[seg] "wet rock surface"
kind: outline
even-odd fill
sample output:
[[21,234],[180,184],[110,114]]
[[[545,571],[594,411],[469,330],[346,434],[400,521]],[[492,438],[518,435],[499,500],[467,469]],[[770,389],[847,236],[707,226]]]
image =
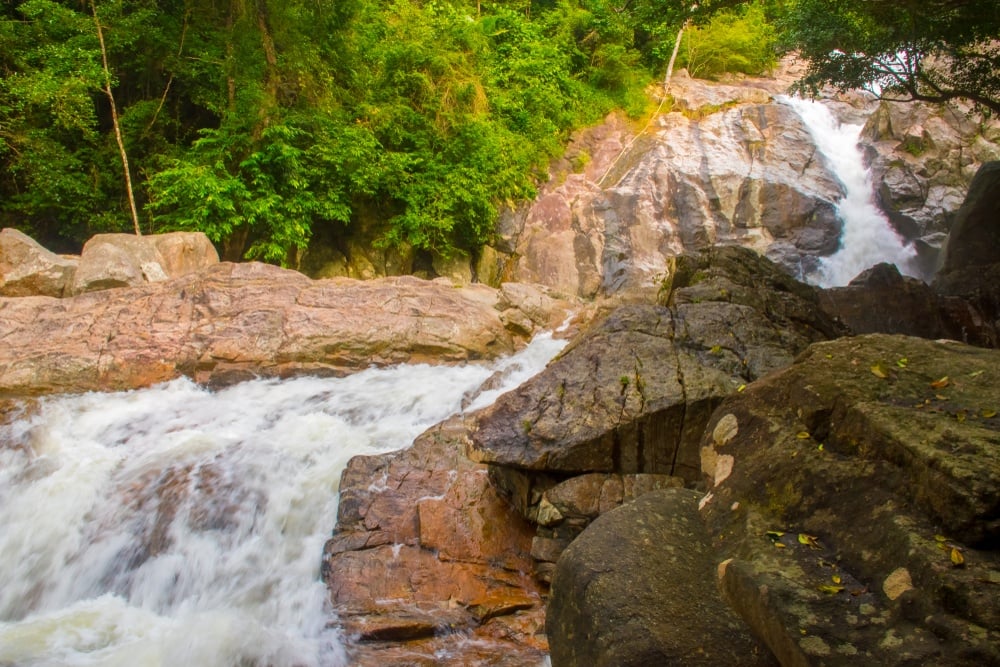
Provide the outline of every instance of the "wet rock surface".
[[996,664],[1000,657],[1000,606],[996,588],[1000,579],[1000,393],[1000,357],[996,351],[900,336],[871,335],[815,344],[791,368],[765,378],[726,400],[713,417],[703,443],[703,470],[709,491],[702,510],[722,564],[718,573],[725,597],[784,664]]
[[932,274],[939,261],[944,242],[974,176],[982,164],[1000,159],[1000,121],[981,117],[962,105],[881,102],[870,115],[861,134],[861,141],[867,147],[872,171],[872,179],[876,198],[894,226],[905,238],[916,241],[928,274]]

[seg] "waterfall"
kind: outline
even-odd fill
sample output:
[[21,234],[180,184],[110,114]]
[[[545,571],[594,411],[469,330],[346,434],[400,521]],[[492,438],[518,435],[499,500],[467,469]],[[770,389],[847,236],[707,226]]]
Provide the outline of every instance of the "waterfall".
[[[0,429],[0,666],[92,665],[134,667],[322,666],[346,664],[343,642],[332,626],[325,585],[318,579],[322,548],[335,522],[339,476],[350,457],[407,447],[420,432],[458,411],[482,407],[542,369],[565,343],[541,334],[521,353],[492,364],[447,367],[420,365],[368,370],[343,378],[248,382],[214,392],[182,379],[140,391],[49,397]],[[482,393],[477,388],[499,372],[504,386]]]
[[838,216],[843,224],[839,247],[834,254],[820,259],[820,265],[816,272],[806,278],[810,281],[823,287],[844,286],[865,269],[882,262],[894,263],[902,273],[912,275],[914,271],[912,264],[917,252],[899,237],[885,216],[874,203],[869,172],[865,167],[862,154],[857,144],[862,125],[839,124],[827,106],[819,102],[797,98],[786,98],[781,100],[797,112],[810,133],[819,151],[827,160],[832,171],[844,185],[846,193],[837,206]]

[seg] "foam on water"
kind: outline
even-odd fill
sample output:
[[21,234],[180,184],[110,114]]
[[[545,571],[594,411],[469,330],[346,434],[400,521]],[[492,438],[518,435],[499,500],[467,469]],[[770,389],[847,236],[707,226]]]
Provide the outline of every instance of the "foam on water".
[[873,201],[869,171],[865,168],[862,154],[858,146],[858,139],[862,126],[838,123],[829,109],[822,103],[806,99],[785,97],[780,100],[797,111],[809,131],[818,149],[827,160],[834,174],[840,179],[846,190],[845,196],[837,205],[838,216],[843,224],[839,247],[833,255],[821,258],[819,270],[807,277],[808,281],[823,287],[844,286],[864,270],[882,262],[893,263],[903,274],[914,275],[913,259],[917,256],[915,250],[898,236],[886,217]]
[[[322,546],[335,522],[340,472],[352,456],[403,448],[425,429],[462,409],[480,408],[539,371],[565,344],[543,334],[521,353],[493,364],[450,367],[419,365],[366,371],[338,379],[301,378],[287,381],[254,381],[213,392],[182,379],[141,391],[47,398],[34,415],[0,428],[0,665],[202,666],[257,665],[298,667],[345,664],[344,645],[331,624],[325,587],[318,577]],[[500,378],[496,389],[477,390],[491,375]]]

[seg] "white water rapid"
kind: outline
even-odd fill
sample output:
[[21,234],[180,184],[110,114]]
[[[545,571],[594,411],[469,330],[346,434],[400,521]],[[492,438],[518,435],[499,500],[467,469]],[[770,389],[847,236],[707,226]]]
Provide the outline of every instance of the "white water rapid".
[[[463,400],[474,397],[467,410],[481,407],[538,372],[565,344],[543,334],[519,354],[492,364],[447,367],[419,365],[365,371],[340,379],[301,378],[287,381],[251,381],[213,393],[184,379],[140,391],[45,398],[31,415],[0,428],[0,666],[209,667],[303,667],[343,665],[346,661],[340,637],[331,628],[326,589],[318,577],[322,548],[335,522],[339,476],[350,456],[403,448],[425,429],[462,409]],[[497,371],[504,372],[504,387],[476,395],[477,388]]]
[[782,101],[792,107],[799,114],[810,133],[818,149],[827,159],[833,172],[843,184],[847,193],[837,206],[837,213],[843,224],[839,248],[834,254],[821,259],[819,269],[806,280],[822,287],[843,286],[867,268],[882,262],[894,263],[901,273],[913,275],[912,262],[916,254],[914,247],[905,244],[873,201],[870,176],[857,143],[862,126],[838,123],[827,106],[819,102],[798,98],[784,97]]

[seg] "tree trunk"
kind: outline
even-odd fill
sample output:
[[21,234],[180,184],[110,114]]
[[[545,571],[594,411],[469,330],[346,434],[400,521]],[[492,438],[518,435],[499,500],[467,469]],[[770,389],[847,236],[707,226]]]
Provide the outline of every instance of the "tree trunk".
[[102,28],[97,12],[95,0],[89,0],[94,20],[101,51],[105,82],[104,91],[110,103],[113,127],[123,166],[126,190],[135,233],[137,237],[141,235],[137,210],[131,178],[129,164],[126,149],[124,143],[118,116],[117,108],[112,89],[111,75]]

